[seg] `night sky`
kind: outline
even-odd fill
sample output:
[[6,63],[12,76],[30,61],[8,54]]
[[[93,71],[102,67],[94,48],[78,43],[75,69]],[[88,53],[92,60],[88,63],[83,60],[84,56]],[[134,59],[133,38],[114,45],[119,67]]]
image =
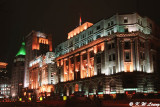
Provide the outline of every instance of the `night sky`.
[[0,0],[0,62],[4,61],[9,63],[9,72],[10,72],[13,59],[20,47],[23,40],[23,37],[30,33],[33,30],[41,31],[47,33],[53,34],[53,46],[54,48],[59,44],[67,39],[67,34],[72,30],[79,25],[79,21],[80,13],[82,18],[82,22],[86,22],[86,21],[90,22],[95,23],[104,18],[109,17],[117,13],[126,13],[137,12],[143,16],[147,16],[153,20],[160,26],[160,16],[159,12],[160,10],[160,6],[157,0]]

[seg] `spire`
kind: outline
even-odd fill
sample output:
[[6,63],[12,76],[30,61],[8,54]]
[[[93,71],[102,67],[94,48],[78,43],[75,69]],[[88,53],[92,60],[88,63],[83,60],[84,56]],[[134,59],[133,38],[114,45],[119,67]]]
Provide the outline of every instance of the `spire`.
[[81,26],[82,20],[81,21],[81,17],[80,15],[79,26]]
[[25,44],[25,42],[22,42],[22,45],[20,49],[16,55],[17,56],[22,55],[26,55]]

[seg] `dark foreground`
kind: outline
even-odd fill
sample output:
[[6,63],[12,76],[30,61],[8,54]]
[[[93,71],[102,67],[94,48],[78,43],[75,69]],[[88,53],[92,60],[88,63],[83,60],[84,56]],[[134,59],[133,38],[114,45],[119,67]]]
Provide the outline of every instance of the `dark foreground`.
[[50,101],[34,102],[0,102],[0,107],[132,107],[130,106],[135,107],[160,107],[160,99],[139,99],[135,100],[137,99],[131,100],[93,100],[95,101],[91,100],[86,100],[80,101],[82,100],[73,99],[75,100],[59,101]]

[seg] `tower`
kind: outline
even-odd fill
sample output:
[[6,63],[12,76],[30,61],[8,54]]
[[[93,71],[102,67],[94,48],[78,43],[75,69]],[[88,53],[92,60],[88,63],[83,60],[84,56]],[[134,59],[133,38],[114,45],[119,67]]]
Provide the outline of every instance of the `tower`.
[[24,69],[25,57],[26,53],[25,46],[25,42],[22,42],[22,44],[20,48],[20,49],[16,55],[14,59],[14,61],[12,69],[11,85],[11,94],[12,98],[17,98],[21,96],[22,94],[22,90],[24,82]]
[[47,35],[44,33],[37,31],[39,32],[35,31],[32,31],[32,32],[28,34],[25,38],[26,44],[26,49],[25,64],[25,72],[24,76],[25,74],[24,81],[24,87],[28,87],[29,85],[29,62],[32,60],[36,57],[40,55],[43,55],[47,53],[45,52],[51,52],[52,50],[52,37],[51,35]]

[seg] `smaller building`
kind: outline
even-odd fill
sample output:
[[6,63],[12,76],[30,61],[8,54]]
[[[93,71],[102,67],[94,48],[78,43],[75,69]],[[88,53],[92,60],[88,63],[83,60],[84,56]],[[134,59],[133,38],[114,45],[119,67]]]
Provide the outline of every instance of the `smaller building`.
[[11,85],[10,84],[10,80],[8,76],[7,75],[7,69],[6,68],[8,64],[4,62],[0,62],[0,98],[9,98],[10,96],[10,89]]
[[22,90],[24,83],[24,69],[25,57],[26,53],[25,48],[25,44],[26,43],[22,42],[22,45],[20,49],[16,55],[14,59],[14,61],[12,69],[11,85],[11,95],[13,99],[16,99],[22,95]]
[[29,66],[29,72],[30,76],[29,81],[29,89],[27,89],[31,91],[28,91],[28,96],[31,97],[37,98],[41,96],[49,96],[52,94],[50,93],[54,91],[54,83],[55,85],[58,81],[58,79],[56,75],[57,71],[56,69],[56,65],[54,61],[55,57],[54,53],[52,52],[47,52],[46,55],[42,55],[35,58],[34,60],[30,61]]

